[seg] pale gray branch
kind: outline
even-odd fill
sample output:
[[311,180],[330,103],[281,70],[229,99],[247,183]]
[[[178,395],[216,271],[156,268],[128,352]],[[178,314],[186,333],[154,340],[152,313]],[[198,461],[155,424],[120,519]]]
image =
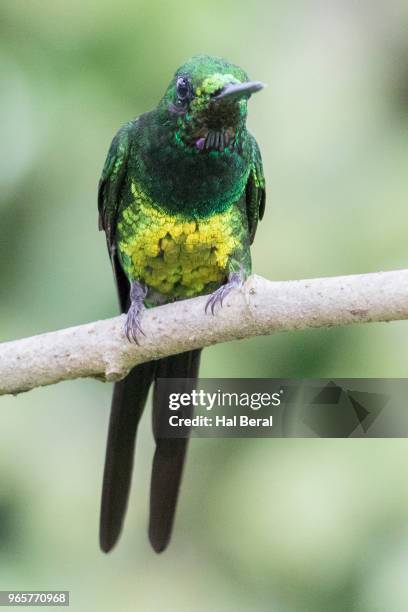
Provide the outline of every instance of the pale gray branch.
[[192,349],[232,340],[281,331],[362,323],[408,319],[408,269],[360,275],[293,281],[273,282],[258,276],[251,276],[242,288],[231,293],[214,316],[204,312],[206,297],[195,298],[144,311],[142,324],[145,335],[141,337],[139,346],[129,344],[123,333],[124,316],[91,323],[10,342],[0,344],[0,394],[17,393],[64,380],[88,376],[110,381],[121,379],[136,364]]

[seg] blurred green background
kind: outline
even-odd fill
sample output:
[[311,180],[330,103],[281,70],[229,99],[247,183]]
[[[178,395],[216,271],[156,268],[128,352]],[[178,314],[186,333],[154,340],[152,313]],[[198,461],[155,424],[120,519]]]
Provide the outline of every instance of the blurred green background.
[[[408,6],[405,0],[351,2],[347,0],[286,2],[282,0],[185,2],[180,1],[2,0],[0,7],[1,140],[0,189],[0,339],[6,340],[112,316],[118,309],[104,238],[97,230],[96,186],[110,140],[120,124],[157,104],[174,70],[190,55],[201,52],[221,55],[243,66],[252,78],[266,81],[270,87],[251,101],[249,124],[262,148],[267,182],[267,210],[253,250],[254,271],[276,280],[396,269],[407,266]],[[176,611],[400,612],[408,610],[408,489],[406,482],[408,443],[404,440],[192,440],[172,544],[161,557],[150,551],[146,535],[149,474],[153,449],[148,409],[139,436],[134,483],[124,534],[118,547],[108,557],[99,552],[97,540],[99,501],[111,387],[94,381],[74,381],[0,401],[0,589],[70,589],[73,611]],[[204,351],[202,376],[231,377],[407,377],[408,326],[405,322],[283,334],[215,347]]]

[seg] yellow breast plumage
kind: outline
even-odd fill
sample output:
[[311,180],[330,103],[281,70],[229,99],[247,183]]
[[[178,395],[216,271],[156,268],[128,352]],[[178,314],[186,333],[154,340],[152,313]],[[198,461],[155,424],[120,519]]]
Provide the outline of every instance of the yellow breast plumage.
[[154,205],[148,197],[134,184],[131,189],[135,202],[122,210],[117,224],[119,254],[124,268],[130,277],[139,280],[161,294],[174,298],[188,297],[205,293],[221,283],[226,278],[228,262],[240,244],[239,238],[243,223],[241,212],[235,205],[223,212],[204,219],[188,219],[166,212]]

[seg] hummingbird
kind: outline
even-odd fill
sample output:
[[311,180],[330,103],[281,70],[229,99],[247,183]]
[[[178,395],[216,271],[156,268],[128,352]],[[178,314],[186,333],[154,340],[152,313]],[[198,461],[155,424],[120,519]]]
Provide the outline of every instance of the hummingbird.
[[[191,58],[177,70],[157,107],[122,126],[113,138],[103,169],[98,190],[99,230],[104,230],[115,279],[121,312],[126,314],[124,329],[128,341],[139,343],[144,333],[142,323],[144,309],[196,296],[208,295],[203,316],[215,316],[229,292],[242,284],[251,272],[250,248],[265,207],[265,182],[260,151],[257,143],[246,127],[248,99],[263,88],[263,82],[251,81],[243,69],[223,59],[208,55],[199,55]],[[149,540],[154,550],[159,553],[167,547],[171,535],[188,440],[184,438],[170,439],[161,437],[159,423],[167,402],[156,381],[163,378],[197,379],[201,350],[191,351],[135,366],[125,378],[114,385],[103,481],[100,521],[100,547],[105,552],[110,552],[120,536],[128,501],[137,429],[151,385],[153,385],[153,431],[156,447],[152,467],[150,497]]]

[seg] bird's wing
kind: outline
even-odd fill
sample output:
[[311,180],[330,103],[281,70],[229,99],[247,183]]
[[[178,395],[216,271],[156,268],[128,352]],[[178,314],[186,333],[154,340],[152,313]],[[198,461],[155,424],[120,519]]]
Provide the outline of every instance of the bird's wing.
[[116,225],[121,196],[121,192],[126,174],[129,155],[131,132],[135,129],[136,121],[127,122],[117,133],[110,146],[99,183],[98,192],[99,229],[105,231],[108,249],[113,268],[122,312],[126,311],[128,305],[129,283],[118,260],[115,242]]
[[246,207],[250,240],[251,245],[254,239],[257,227],[258,221],[262,219],[265,208],[265,198],[266,200],[265,183],[261,154],[257,143],[254,137],[250,133],[250,140],[252,147],[252,152],[251,167],[246,187]]
[[105,231],[109,250],[112,248],[115,234],[117,216],[120,199],[120,193],[127,168],[127,164],[129,153],[129,139],[130,133],[134,128],[134,122],[128,122],[117,132],[110,146],[99,183],[98,192],[99,229]]

